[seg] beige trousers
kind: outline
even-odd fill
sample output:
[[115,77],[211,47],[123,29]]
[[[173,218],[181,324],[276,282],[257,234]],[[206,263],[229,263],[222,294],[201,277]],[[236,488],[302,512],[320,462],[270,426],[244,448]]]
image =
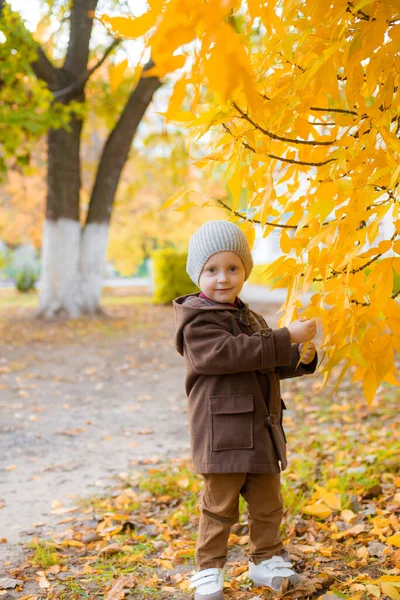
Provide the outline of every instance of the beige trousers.
[[227,555],[227,544],[231,527],[239,518],[239,496],[242,495],[248,506],[249,544],[249,557],[255,565],[274,555],[279,554],[282,547],[280,528],[283,512],[279,473],[229,473],[227,474],[204,474],[204,490],[200,507],[201,512],[196,550],[196,563],[199,569],[214,568],[223,568]]

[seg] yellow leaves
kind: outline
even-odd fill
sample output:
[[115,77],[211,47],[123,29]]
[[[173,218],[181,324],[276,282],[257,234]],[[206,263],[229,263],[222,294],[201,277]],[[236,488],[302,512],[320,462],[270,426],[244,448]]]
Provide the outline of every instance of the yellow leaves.
[[341,503],[340,496],[337,494],[329,491],[325,488],[319,485],[315,485],[316,493],[314,497],[316,501],[313,503],[305,506],[302,511],[303,513],[323,519],[328,518],[335,511],[341,510]]
[[161,61],[158,61],[156,65],[147,71],[143,72],[143,77],[152,77],[156,76],[160,78],[166,75],[184,67],[187,59],[186,55],[182,54],[177,54],[177,55],[166,57]]
[[387,303],[392,293],[393,287],[393,258],[384,258],[376,262],[372,272],[369,277],[369,282],[375,285],[375,297],[378,308],[383,309]]
[[340,495],[330,492],[321,486],[317,485],[316,484],[315,488],[323,501],[327,506],[333,510],[340,510],[341,504]]
[[109,76],[111,89],[112,93],[115,93],[123,80],[125,71],[128,65],[128,60],[126,59],[116,65],[112,65],[109,70]]
[[77,540],[64,540],[60,542],[61,547],[62,546],[69,547],[73,547],[80,548],[85,547],[85,544],[84,543]]
[[[364,10],[372,17],[349,28],[352,17],[344,0],[326,6],[303,3],[300,17],[296,0],[283,3],[250,1],[243,12],[241,2],[201,3],[191,0],[151,3],[149,12],[128,24],[125,20],[107,22],[131,37],[146,35],[156,67],[154,73],[164,74],[185,64],[175,84],[165,117],[182,123],[195,144],[206,133],[209,151],[197,164],[204,170],[219,166],[232,199],[231,212],[243,207],[263,225],[265,238],[275,229],[264,224],[286,222],[297,229],[292,234],[282,229],[279,234],[280,250],[294,256],[270,264],[269,276],[281,279],[274,284],[288,289],[288,301],[284,308],[293,314],[301,307],[300,292],[317,291],[313,307],[323,321],[323,341],[328,357],[326,377],[341,360],[343,368],[355,368],[368,402],[372,401],[381,382],[395,379],[393,349],[400,346],[398,304],[391,304],[396,263],[392,257],[382,257],[368,265],[368,273],[359,270],[368,260],[391,251],[400,254],[400,241],[382,240],[380,222],[391,217],[386,193],[393,193],[400,176],[398,160],[400,145],[392,118],[399,106],[394,91],[397,81],[399,40],[387,23],[397,15],[391,3],[359,2],[351,11]],[[182,188],[166,199],[161,210],[174,208],[170,215],[186,211],[198,203]],[[256,46],[250,34],[260,21],[264,24]],[[243,226],[251,245],[255,238],[252,224]],[[190,112],[183,110],[187,86],[190,85]],[[400,233],[399,209],[395,205],[393,219]],[[379,339],[385,329],[395,340]],[[196,38],[195,48],[181,48]],[[371,330],[375,336],[373,341],[365,333]],[[113,88],[118,88],[116,72]]]
[[290,251],[292,247],[292,240],[289,236],[287,232],[283,229],[281,233],[279,239],[280,247],[283,253],[288,254]]
[[173,91],[170,97],[167,111],[164,115],[166,119],[174,119],[178,114],[183,102],[186,92],[188,82],[185,78],[181,78],[175,83]]
[[382,590],[384,594],[393,600],[400,600],[400,595],[395,586],[396,585],[394,585],[390,583],[382,582],[381,585]]
[[232,206],[231,208],[232,212],[236,211],[239,201],[240,195],[242,188],[242,176],[241,172],[240,163],[238,162],[232,176],[228,182],[228,187],[233,199]]
[[324,519],[328,517],[332,514],[333,511],[323,503],[315,503],[317,504],[309,505],[303,507],[302,512],[309,515],[318,517],[319,518]]
[[155,23],[158,13],[150,11],[136,18],[128,17],[110,17],[104,14],[99,17],[100,21],[111,29],[115,34],[129,38],[137,38],[142,36],[150,30]]
[[188,194],[192,193],[196,193],[194,190],[180,189],[169,197],[164,203],[157,211],[158,212],[165,210],[172,207],[174,204],[184,199]]
[[386,539],[386,542],[390,544],[399,548],[400,548],[400,533],[397,533],[393,535]]
[[223,103],[227,103],[237,89],[244,88],[248,97],[250,103],[257,105],[257,96],[251,80],[251,71],[248,58],[238,36],[230,25],[223,24],[215,34],[215,44],[209,49],[207,58],[204,61],[204,70],[211,89],[217,92]]
[[242,223],[238,223],[239,226],[242,230],[248,242],[251,249],[252,249],[255,241],[256,232],[253,224],[248,222],[244,222]]
[[395,300],[389,299],[388,303],[384,306],[383,312],[385,316],[390,329],[395,335],[400,335],[400,306]]

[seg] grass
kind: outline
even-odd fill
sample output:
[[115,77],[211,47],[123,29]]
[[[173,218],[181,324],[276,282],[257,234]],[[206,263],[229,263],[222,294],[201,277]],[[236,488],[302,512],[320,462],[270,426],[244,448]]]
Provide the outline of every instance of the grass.
[[60,562],[60,556],[55,550],[56,547],[55,544],[49,541],[42,541],[32,542],[26,546],[34,551],[32,559],[35,565],[43,568],[47,568],[57,564]]
[[153,496],[161,497],[164,496],[172,498],[181,498],[184,489],[192,493],[191,499],[198,492],[199,484],[197,479],[193,472],[188,469],[175,470],[169,470],[151,469],[149,478],[144,478],[139,484],[140,489],[148,492]]

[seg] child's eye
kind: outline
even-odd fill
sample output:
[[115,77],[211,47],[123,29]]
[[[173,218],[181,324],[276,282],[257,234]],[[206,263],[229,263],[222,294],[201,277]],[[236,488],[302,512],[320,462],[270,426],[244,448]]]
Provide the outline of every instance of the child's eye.
[[231,270],[235,271],[236,269],[237,271],[237,267],[233,266],[232,265]]
[[210,273],[211,272],[215,271],[215,268],[209,268]]

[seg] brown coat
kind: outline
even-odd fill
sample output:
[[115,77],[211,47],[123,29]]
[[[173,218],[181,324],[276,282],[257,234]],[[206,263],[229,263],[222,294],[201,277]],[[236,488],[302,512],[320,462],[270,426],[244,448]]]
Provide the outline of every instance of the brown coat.
[[294,377],[315,372],[318,356],[308,365],[301,364],[295,368],[299,358],[298,344],[291,344],[287,327],[271,330],[261,315],[249,309],[248,305],[242,302],[240,309],[199,297],[199,292],[176,298],[173,303],[176,322],[175,347],[185,360],[189,421],[192,455],[196,473],[229,473],[236,472],[259,473],[273,473],[286,468],[286,442],[282,426],[282,402],[280,392],[280,379]]

